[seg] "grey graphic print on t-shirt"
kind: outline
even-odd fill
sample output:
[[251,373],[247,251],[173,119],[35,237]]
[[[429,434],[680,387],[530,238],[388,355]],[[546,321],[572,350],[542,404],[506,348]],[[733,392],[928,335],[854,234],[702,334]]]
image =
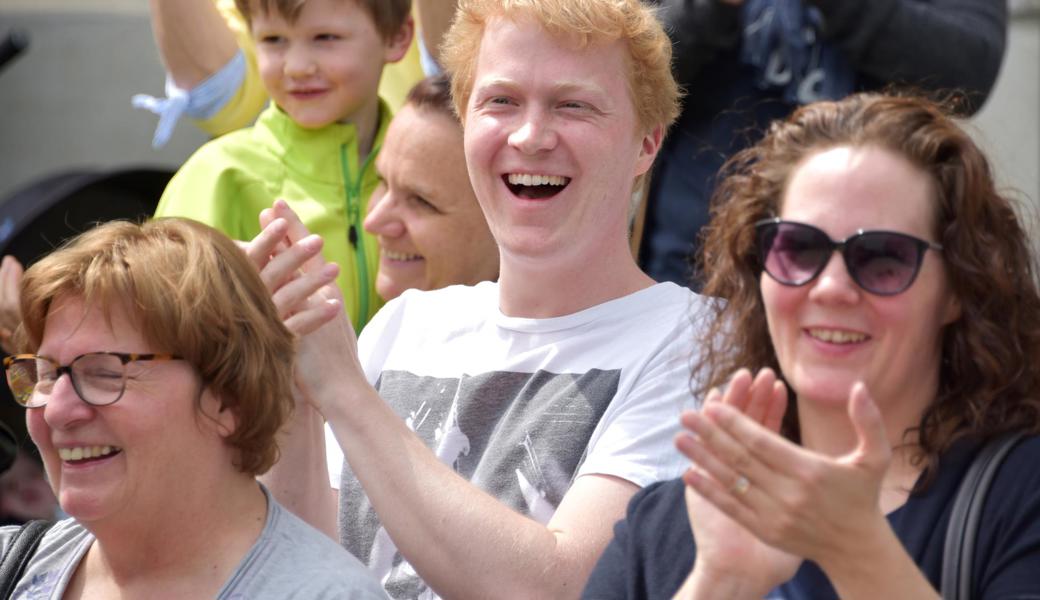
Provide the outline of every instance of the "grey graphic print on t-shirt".
[[[493,372],[459,378],[422,377],[403,371],[383,371],[376,386],[381,396],[435,452],[441,461],[507,505],[545,524],[570,486],[584,456],[589,439],[618,388],[621,371],[592,369],[584,373],[516,372]],[[368,565],[394,598],[435,598],[397,552],[346,462],[340,492],[340,534],[346,548]]]

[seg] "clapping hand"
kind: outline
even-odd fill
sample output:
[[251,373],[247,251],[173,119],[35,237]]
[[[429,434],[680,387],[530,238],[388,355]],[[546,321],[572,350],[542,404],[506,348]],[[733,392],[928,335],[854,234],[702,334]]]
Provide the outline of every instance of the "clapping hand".
[[796,445],[777,434],[769,419],[755,419],[747,409],[743,415],[737,403],[711,402],[701,412],[684,414],[683,422],[695,435],[684,438],[683,451],[699,466],[684,477],[695,493],[767,545],[816,562],[833,578],[856,563],[864,540],[874,539],[889,526],[879,507],[881,484],[892,455],[880,414],[863,383],[856,383],[850,393],[847,413],[856,437],[854,449],[843,455],[831,456]]
[[[676,436],[676,446],[695,463],[683,477],[688,484],[685,492],[688,515],[697,549],[694,570],[678,596],[686,598],[720,597],[735,598],[761,598],[772,588],[793,576],[801,560],[763,542],[739,523],[733,520],[697,491],[693,483],[705,479],[711,480],[716,486],[729,488],[734,494],[747,493],[748,481],[709,454],[703,452],[695,434],[691,432],[697,413],[688,410],[680,419],[686,430]],[[769,431],[778,432],[786,408],[787,394],[786,388],[770,369],[761,370],[753,380],[749,371],[743,369],[734,374],[723,393],[716,389],[708,393],[704,407],[727,406]]]
[[343,309],[342,294],[334,282],[339,270],[337,265],[326,261],[321,255],[322,239],[310,233],[299,218],[284,201],[278,199],[270,209],[265,209],[260,216],[262,232],[243,247],[258,268],[262,278],[286,327],[300,338],[296,361],[296,383],[304,398],[323,414],[327,407],[322,404],[329,396],[321,392],[337,386],[331,382],[336,375],[347,374],[360,375],[361,370],[357,360],[356,339],[353,329]]

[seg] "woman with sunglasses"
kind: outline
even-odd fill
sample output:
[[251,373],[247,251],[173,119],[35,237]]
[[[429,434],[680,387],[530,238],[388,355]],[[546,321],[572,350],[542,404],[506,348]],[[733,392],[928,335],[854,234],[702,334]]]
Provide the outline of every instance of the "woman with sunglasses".
[[946,529],[959,482],[984,443],[1009,431],[1028,434],[1008,453],[992,484],[980,524],[972,572],[972,599],[1040,597],[1040,297],[1030,245],[1010,202],[996,191],[986,159],[966,133],[934,105],[919,99],[858,95],[839,102],[808,105],[773,127],[762,141],[729,162],[714,203],[714,219],[704,245],[705,293],[719,297],[698,370],[711,390],[701,412],[681,415],[685,430],[675,441],[693,465],[682,479],[647,487],[635,497],[586,588],[585,598],[938,598]]
[[[347,551],[282,508],[255,479],[277,459],[276,435],[291,413],[293,336],[284,326],[253,264],[229,239],[208,226],[177,218],[143,223],[112,222],[93,229],[36,263],[24,275],[19,298],[23,319],[18,354],[4,359],[8,382],[17,401],[27,407],[27,429],[40,452],[52,488],[69,519],[58,521],[45,535],[13,591],[14,599],[59,598],[385,598],[380,586]],[[0,528],[1,552],[10,552],[17,527]]]

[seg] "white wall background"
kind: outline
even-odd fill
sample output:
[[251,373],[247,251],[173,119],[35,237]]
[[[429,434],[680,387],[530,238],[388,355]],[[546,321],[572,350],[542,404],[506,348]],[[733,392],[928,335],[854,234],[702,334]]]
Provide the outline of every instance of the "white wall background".
[[988,152],[999,180],[1009,191],[1022,199],[1024,206],[1031,208],[1026,216],[1033,228],[1035,241],[1040,245],[1040,224],[1035,213],[1040,202],[1040,0],[1012,1],[1012,19],[1009,32],[1007,54],[993,95],[974,120],[976,139]]
[[152,151],[150,141],[156,118],[148,112],[131,109],[130,98],[135,92],[161,93],[165,77],[151,35],[145,0],[0,0],[0,37],[13,28],[25,29],[31,39],[29,48],[0,72],[0,198],[45,174],[73,167],[161,166],[176,168],[206,137],[189,125],[179,127],[167,149]]

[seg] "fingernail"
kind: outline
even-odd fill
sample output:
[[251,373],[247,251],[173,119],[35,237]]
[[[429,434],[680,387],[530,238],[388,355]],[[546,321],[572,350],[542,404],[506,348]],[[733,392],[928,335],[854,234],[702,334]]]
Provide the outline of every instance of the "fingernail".
[[300,240],[299,244],[306,250],[311,251],[315,251],[321,248],[322,240],[320,236],[316,234],[312,234]]
[[337,276],[339,270],[337,265],[333,263],[328,263],[322,267],[321,272],[322,276],[327,279],[331,279]]

